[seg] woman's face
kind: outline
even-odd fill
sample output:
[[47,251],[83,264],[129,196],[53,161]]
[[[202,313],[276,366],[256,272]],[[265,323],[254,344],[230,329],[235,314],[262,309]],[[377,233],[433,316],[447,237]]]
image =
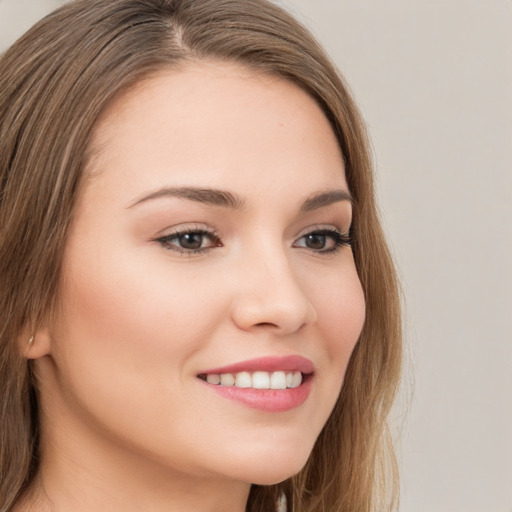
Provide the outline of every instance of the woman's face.
[[182,70],[162,71],[116,100],[104,114],[95,132],[90,175],[78,203],[64,257],[60,309],[48,331],[48,356],[40,360],[43,411],[48,438],[56,438],[60,432],[78,432],[84,461],[120,453],[182,475],[230,479],[265,484],[278,482],[301,470],[338,397],[348,360],[361,332],[366,308],[348,237],[352,214],[342,157],[330,125],[317,104],[298,87],[277,77],[259,74],[233,64],[199,63]]

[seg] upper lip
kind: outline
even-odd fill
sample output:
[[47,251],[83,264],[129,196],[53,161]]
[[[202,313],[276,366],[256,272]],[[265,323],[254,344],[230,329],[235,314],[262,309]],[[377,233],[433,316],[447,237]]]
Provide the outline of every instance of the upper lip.
[[198,373],[201,374],[218,374],[237,373],[245,371],[249,372],[262,371],[270,372],[281,371],[298,371],[305,374],[311,374],[314,370],[314,365],[312,361],[304,357],[297,355],[290,355],[286,356],[268,356],[239,362],[221,367],[211,368]]

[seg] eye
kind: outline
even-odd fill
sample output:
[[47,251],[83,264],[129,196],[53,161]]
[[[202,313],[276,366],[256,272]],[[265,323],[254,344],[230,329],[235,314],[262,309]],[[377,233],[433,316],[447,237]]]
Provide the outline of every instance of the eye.
[[301,237],[295,242],[294,247],[297,247],[309,249],[315,252],[326,253],[332,253],[344,246],[350,246],[352,242],[350,233],[343,233],[338,230],[333,228],[316,230],[306,234]]
[[221,246],[220,239],[216,233],[201,229],[185,229],[187,230],[178,231],[157,239],[156,241],[166,248],[180,253],[191,254],[195,254],[207,251],[209,249]]

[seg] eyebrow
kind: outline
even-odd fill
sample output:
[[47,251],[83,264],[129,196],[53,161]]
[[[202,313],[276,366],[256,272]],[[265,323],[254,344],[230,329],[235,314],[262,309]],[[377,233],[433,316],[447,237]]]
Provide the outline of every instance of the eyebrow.
[[337,190],[332,190],[315,194],[306,199],[301,206],[300,211],[303,212],[309,212],[329,205],[334,203],[344,201],[349,201],[352,205],[354,201],[352,197],[349,192],[342,189],[335,189]]
[[[231,192],[216,189],[189,187],[163,187],[136,200],[127,207],[130,208],[151,200],[167,197],[173,197],[185,199],[205,204],[239,210],[244,208],[245,204],[245,200],[241,197]],[[307,198],[302,204],[300,208],[300,212],[309,212],[329,205],[337,202],[346,201],[353,203],[353,197],[346,191],[341,189],[337,189],[314,194]]]
[[164,187],[138,199],[128,207],[131,208],[144,202],[165,197],[176,197],[206,204],[234,209],[242,209],[246,202],[240,197],[230,192],[215,189],[211,189],[191,187]]

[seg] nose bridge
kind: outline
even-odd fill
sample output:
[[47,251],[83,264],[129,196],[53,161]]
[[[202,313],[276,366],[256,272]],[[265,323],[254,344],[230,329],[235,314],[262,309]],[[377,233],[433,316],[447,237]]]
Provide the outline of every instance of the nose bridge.
[[267,236],[265,241],[252,245],[252,249],[242,251],[239,262],[238,285],[233,310],[233,318],[236,324],[245,330],[264,327],[273,329],[283,334],[291,333],[296,331],[306,324],[312,323],[316,318],[316,312],[300,282],[299,277],[292,267],[287,247],[276,237],[270,242]]

